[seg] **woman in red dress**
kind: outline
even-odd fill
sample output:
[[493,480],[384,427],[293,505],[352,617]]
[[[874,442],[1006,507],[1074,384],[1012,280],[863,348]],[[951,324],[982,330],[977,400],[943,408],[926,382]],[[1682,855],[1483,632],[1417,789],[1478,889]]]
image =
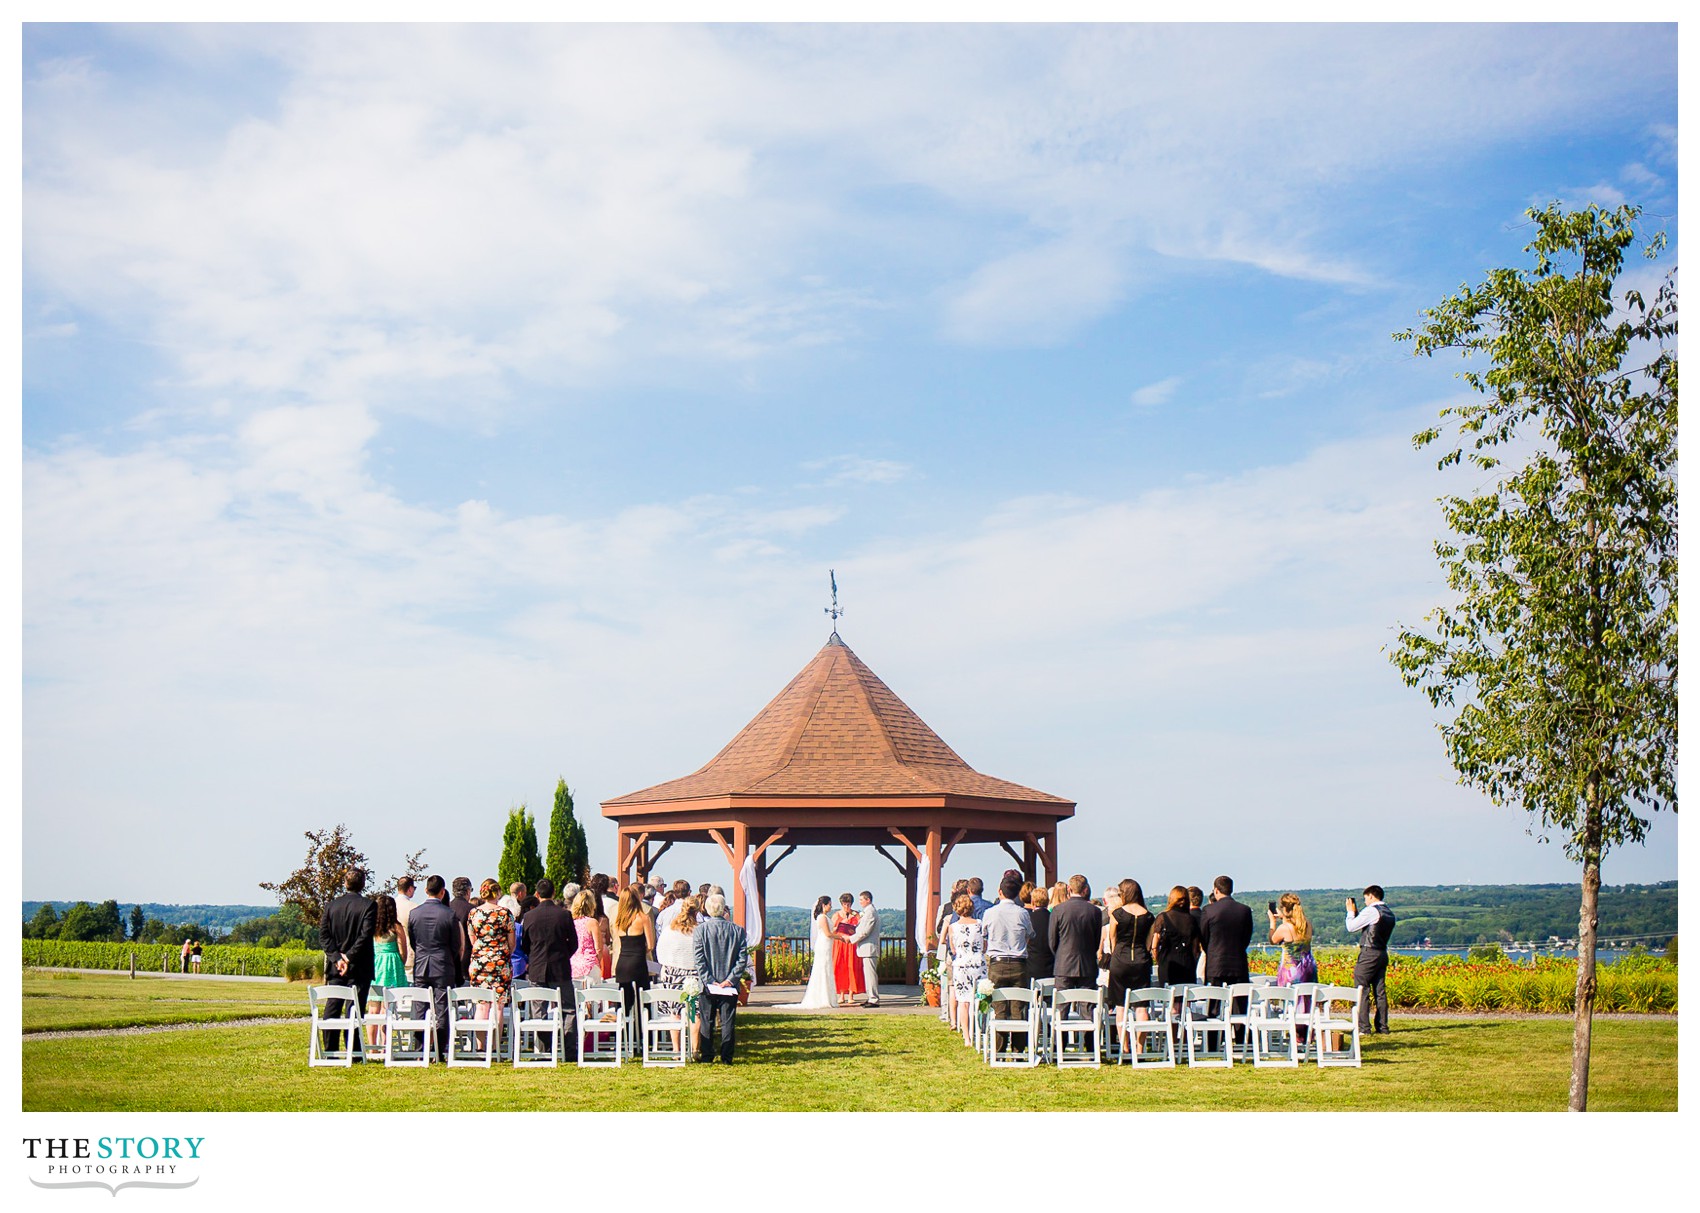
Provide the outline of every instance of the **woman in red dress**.
[[834,939],[834,973],[840,1006],[851,1006],[853,995],[866,993],[862,965],[849,939],[859,921],[859,916],[854,912],[852,894],[845,893],[840,896],[841,908],[832,920]]

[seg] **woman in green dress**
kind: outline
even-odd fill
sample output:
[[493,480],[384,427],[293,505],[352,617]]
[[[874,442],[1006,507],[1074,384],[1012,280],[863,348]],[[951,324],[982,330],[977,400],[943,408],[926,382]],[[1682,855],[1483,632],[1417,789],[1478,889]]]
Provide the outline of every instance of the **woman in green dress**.
[[[385,989],[407,986],[406,968],[407,946],[404,928],[399,918],[397,904],[392,896],[380,893],[376,898],[376,924],[374,932],[374,968],[368,1007],[369,1013],[378,1014],[383,1011],[383,993]],[[383,1047],[382,1028],[374,1026],[372,1030],[372,1047],[376,1049]]]

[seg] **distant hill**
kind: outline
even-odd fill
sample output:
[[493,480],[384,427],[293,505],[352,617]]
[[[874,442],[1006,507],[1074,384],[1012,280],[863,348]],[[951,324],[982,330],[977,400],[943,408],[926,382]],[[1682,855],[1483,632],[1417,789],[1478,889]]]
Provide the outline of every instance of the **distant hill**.
[[[1523,885],[1388,886],[1387,901],[1399,919],[1392,943],[1405,947],[1427,941],[1434,946],[1468,946],[1482,943],[1544,941],[1551,937],[1568,940],[1576,935],[1580,896],[1576,883]],[[1610,886],[1600,890],[1600,933],[1603,940],[1655,936],[1661,941],[1677,931],[1677,881]],[[223,934],[242,921],[274,915],[277,905],[220,905],[141,903],[144,915],[170,924],[193,923]],[[1347,896],[1362,897],[1359,888],[1295,889],[1312,920],[1319,944],[1349,944],[1344,928],[1344,902]],[[769,905],[764,926],[767,935],[807,937],[810,913],[805,907]],[[1264,938],[1262,909],[1285,890],[1236,890],[1236,898],[1255,909],[1256,939]],[[904,937],[904,910],[881,906],[882,936]],[[23,901],[22,916],[27,922],[44,902]],[[1153,911],[1166,890],[1146,889]],[[48,901],[60,915],[74,903],[67,901]],[[119,903],[126,923],[133,903]]]

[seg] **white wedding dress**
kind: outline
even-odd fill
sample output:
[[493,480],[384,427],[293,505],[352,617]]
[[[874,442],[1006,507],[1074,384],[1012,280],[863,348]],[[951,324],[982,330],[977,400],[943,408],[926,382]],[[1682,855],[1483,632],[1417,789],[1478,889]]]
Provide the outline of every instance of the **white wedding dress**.
[[796,1004],[784,1004],[791,1009],[837,1009],[837,994],[834,971],[833,937],[828,925],[830,915],[820,914],[814,919],[811,931],[813,950],[813,960],[809,982],[802,1001]]

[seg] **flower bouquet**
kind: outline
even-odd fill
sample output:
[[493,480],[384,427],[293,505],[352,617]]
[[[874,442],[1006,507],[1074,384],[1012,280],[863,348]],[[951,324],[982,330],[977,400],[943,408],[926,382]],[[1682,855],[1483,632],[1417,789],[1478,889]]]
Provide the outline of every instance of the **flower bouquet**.
[[992,996],[996,988],[988,978],[981,978],[976,985],[977,1007],[983,1015],[989,1013]]
[[697,1018],[697,1009],[698,999],[704,989],[701,980],[694,974],[686,978],[681,988],[680,1002],[684,1012],[684,1017],[687,1022],[694,1022]]

